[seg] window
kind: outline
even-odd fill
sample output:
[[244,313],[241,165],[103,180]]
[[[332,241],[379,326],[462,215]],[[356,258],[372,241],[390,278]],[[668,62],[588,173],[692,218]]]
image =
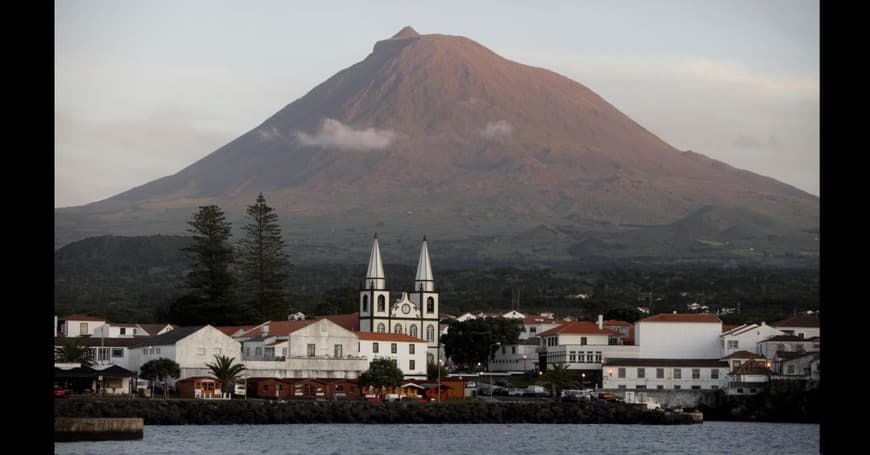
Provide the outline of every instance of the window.
[[379,344],[380,343],[374,342],[372,346],[373,346],[373,353],[379,353]]
[[343,346],[340,344],[335,344],[334,347],[334,357],[337,358],[341,358],[342,356]]
[[415,367],[415,359],[414,361],[413,359],[409,361],[409,369],[413,371],[413,370],[417,369]]
[[715,368],[711,369],[711,379],[719,379],[719,370],[718,368]]
[[637,368],[637,378],[641,379],[644,378],[645,378],[645,368]]
[[111,356],[114,358],[122,358],[123,356],[123,349],[121,348],[112,348],[111,352]]
[[431,364],[432,363],[434,363],[435,359],[433,354],[431,353],[427,353],[427,362]]
[[787,366],[787,374],[794,374],[795,370],[795,369],[794,365],[791,364]]
[[394,327],[394,333],[400,334],[404,332],[402,332],[402,327],[400,324],[396,324]]
[[394,359],[389,359],[392,361],[393,365],[398,367],[397,359],[393,358]]
[[657,368],[656,371],[656,378],[659,379],[663,379],[664,377],[664,368]]
[[776,346],[776,350],[779,351],[785,351],[785,345],[783,344],[777,344]]
[[379,323],[377,327],[377,332],[382,333],[386,332],[385,331],[385,326],[383,323]]
[[622,390],[626,389],[626,385],[618,385],[618,389],[621,390]]
[[735,368],[739,367],[742,363],[742,361],[738,360],[734,360],[733,363],[733,368]]
[[161,354],[161,349],[162,348],[158,347],[156,349],[156,354],[159,355]]
[[[197,348],[197,355],[202,356],[204,356],[206,352],[206,349],[203,347],[199,347],[201,348]],[[153,347],[151,353],[153,354]],[[247,348],[248,350],[251,348]]]
[[756,391],[756,389],[755,388],[751,388],[750,391],[751,393],[755,393]]
[[593,353],[592,351],[588,351],[587,353],[586,351],[586,362],[588,363],[592,363],[593,361]]
[[737,393],[739,394],[743,394],[744,392],[743,393],[743,388],[737,388]]
[[587,345],[587,337],[581,337],[580,344],[583,345]]
[[418,335],[417,325],[411,325],[409,331],[409,335],[416,338]]
[[602,352],[598,351],[596,351],[595,354],[594,362],[597,363],[601,363],[602,361]]
[[429,313],[434,313],[434,298],[432,297],[428,297],[427,300],[426,312]]
[[728,339],[727,344],[728,349],[738,349],[739,344],[738,340],[729,340]]
[[625,378],[626,376],[626,369],[624,368],[618,368],[618,378]]
[[682,374],[681,373],[681,369],[679,368],[675,368],[673,371],[673,379],[681,379]]
[[531,334],[536,333],[536,328],[537,327],[533,326],[529,328],[529,333]]
[[397,352],[397,343],[391,343],[391,353],[396,354]]
[[120,335],[126,335],[126,328],[122,327],[120,329]]
[[386,311],[385,310],[385,298],[383,295],[379,295],[378,298],[378,304],[377,311],[382,312]]
[[261,357],[262,355],[262,347],[258,346],[256,347],[255,348],[255,356],[257,357]]
[[430,325],[427,326],[426,333],[426,340],[429,341],[433,341],[434,339],[434,326],[430,324]]
[[639,390],[646,390],[647,388],[647,386],[645,385],[636,385],[636,389]]
[[658,385],[657,384],[656,389],[660,390],[664,389],[664,386],[662,385]]
[[409,354],[415,354],[415,346],[412,342],[410,345],[409,343]]
[[511,349],[512,350],[512,354],[516,354],[516,346],[512,346]]
[[608,345],[618,345],[618,337],[614,336],[609,336],[608,339]]
[[269,389],[269,385],[267,384],[263,384],[263,390],[264,392],[268,392]]
[[681,389],[681,385],[675,385],[674,384],[673,389],[678,390],[679,390]]
[[135,335],[137,335],[137,329],[135,328],[132,329],[132,334]]
[[316,353],[316,345],[314,344],[307,344],[307,356],[310,357],[314,357]]
[[571,351],[569,354],[569,362],[576,362],[576,353],[575,351]]
[[699,385],[692,385],[691,388],[693,390],[700,390],[701,388],[701,386]]
[[363,297],[362,307],[362,311],[364,312],[368,312],[368,297],[369,296],[365,295]]
[[700,369],[692,369],[692,379],[700,379]]
[[83,334],[87,334],[88,332],[88,323],[80,323],[80,333]]

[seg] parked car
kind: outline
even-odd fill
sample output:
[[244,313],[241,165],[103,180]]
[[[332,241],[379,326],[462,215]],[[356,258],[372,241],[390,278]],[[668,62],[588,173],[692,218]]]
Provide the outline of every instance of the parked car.
[[62,388],[58,386],[54,386],[54,397],[57,398],[61,398],[65,397],[66,393],[66,391]]
[[465,388],[476,388],[477,386],[476,382],[472,381],[468,381],[465,385]]
[[509,388],[513,386],[507,381],[505,380],[498,380],[496,383],[496,385],[503,387],[507,387]]

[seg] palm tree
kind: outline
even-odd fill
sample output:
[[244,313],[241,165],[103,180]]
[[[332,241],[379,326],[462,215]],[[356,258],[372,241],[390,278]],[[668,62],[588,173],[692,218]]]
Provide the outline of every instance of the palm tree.
[[60,346],[55,347],[55,362],[66,363],[79,363],[83,366],[90,366],[94,364],[93,351],[87,346],[80,343],[78,339],[72,338],[62,342]]
[[567,366],[563,363],[557,363],[552,365],[548,365],[547,370],[544,374],[540,383],[547,385],[555,392],[555,396],[558,401],[561,401],[561,393],[564,388],[577,385],[577,381],[572,378],[571,373]]
[[216,354],[214,356],[216,360],[215,363],[207,363],[206,365],[211,371],[213,376],[222,381],[223,381],[223,392],[230,392],[234,389],[230,388],[242,377],[241,373],[246,370],[245,366],[241,364],[233,364],[235,358]]

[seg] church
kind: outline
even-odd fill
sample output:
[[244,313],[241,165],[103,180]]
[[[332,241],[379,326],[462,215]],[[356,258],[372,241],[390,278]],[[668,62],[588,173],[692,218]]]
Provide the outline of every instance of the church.
[[386,280],[377,235],[375,234],[365,279],[359,293],[359,331],[403,334],[427,341],[427,363],[435,363],[438,358],[439,342],[438,332],[439,324],[439,295],[435,288],[426,237],[423,238],[414,285],[412,293],[402,292],[400,297],[393,301],[390,297],[390,292],[386,287]]

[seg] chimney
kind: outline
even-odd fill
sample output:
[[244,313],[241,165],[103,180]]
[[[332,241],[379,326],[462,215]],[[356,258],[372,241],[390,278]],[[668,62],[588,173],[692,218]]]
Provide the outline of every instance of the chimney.
[[269,329],[268,325],[265,325],[261,326],[261,335],[263,336],[267,336],[268,334]]
[[603,315],[601,314],[598,315],[598,320],[597,324],[599,329],[603,329]]

